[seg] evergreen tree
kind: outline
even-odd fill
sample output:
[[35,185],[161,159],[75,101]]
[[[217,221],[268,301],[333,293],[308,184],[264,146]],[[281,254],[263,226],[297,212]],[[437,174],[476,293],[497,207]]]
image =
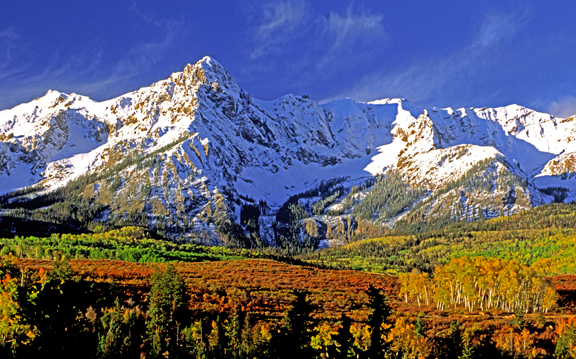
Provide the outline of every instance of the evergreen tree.
[[574,358],[576,355],[576,349],[575,351],[576,343],[576,325],[572,324],[567,324],[562,328],[561,333],[558,338],[555,349],[555,357],[561,359]]
[[72,278],[72,269],[69,262],[67,256],[57,252],[54,255],[52,262],[52,270],[49,272],[48,279],[53,280],[64,282]]
[[415,323],[415,331],[417,336],[420,337],[424,336],[425,334],[425,329],[421,320],[421,316],[419,315]]
[[463,340],[462,339],[462,332],[460,323],[458,321],[450,323],[449,332],[449,344],[448,357],[453,358],[459,358],[463,354],[462,345]]
[[243,355],[242,350],[243,349],[242,342],[243,319],[244,313],[238,311],[236,307],[234,307],[227,324],[226,329],[226,335],[228,346],[226,349],[229,357],[234,358],[239,358]]
[[228,340],[219,315],[215,320],[212,321],[212,327],[208,339],[208,344],[209,348],[208,353],[208,358],[228,358],[231,357],[225,354],[227,354],[226,350],[228,346]]
[[389,330],[382,330],[382,324],[385,323],[391,314],[391,308],[385,301],[385,297],[380,288],[376,288],[370,284],[370,285],[366,292],[369,298],[369,312],[368,325],[370,328],[370,346],[366,353],[366,357],[371,359],[382,358],[387,351],[389,345],[383,342],[381,337],[387,335]]
[[336,338],[336,342],[339,343],[339,346],[334,354],[334,358],[344,359],[349,358],[350,351],[351,351],[354,339],[351,333],[351,319],[343,313],[340,320],[341,322],[341,327],[339,328],[338,333]]
[[149,316],[146,324],[147,328],[147,336],[149,343],[151,357],[160,357],[166,354],[170,354],[178,350],[178,343],[179,331],[184,328],[181,318],[187,317],[184,312],[187,310],[186,290],[184,282],[177,272],[172,264],[168,264],[164,270],[157,269],[153,275],[151,280],[152,284],[149,297]]
[[284,318],[284,323],[283,334],[280,338],[281,342],[279,346],[279,357],[284,358],[305,358],[312,357],[312,350],[310,343],[312,334],[311,331],[312,327],[311,314],[313,308],[307,299],[308,291],[304,290],[294,290],[293,293],[296,297],[291,306],[286,312]]
[[459,354],[458,359],[471,359],[475,357],[475,350],[473,345],[472,344],[472,332],[468,330],[467,329],[462,337],[462,351],[460,355]]
[[516,307],[515,312],[514,324],[518,327],[519,331],[523,330],[525,326],[525,313],[522,309],[521,307]]
[[254,357],[254,352],[255,348],[252,344],[251,325],[250,315],[246,312],[244,315],[244,320],[241,328],[240,337],[240,347],[238,351],[239,353],[239,357]]
[[104,333],[100,335],[97,349],[98,357],[101,358],[115,358],[120,357],[121,353],[123,337],[122,336],[122,310],[120,306],[118,298],[116,298],[115,307],[107,312],[101,319],[103,325]]

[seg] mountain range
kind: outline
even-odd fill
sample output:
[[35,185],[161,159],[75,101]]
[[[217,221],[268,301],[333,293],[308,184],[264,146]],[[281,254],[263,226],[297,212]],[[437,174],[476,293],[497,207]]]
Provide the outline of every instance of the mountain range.
[[231,243],[246,246],[328,246],[374,231],[402,230],[416,232],[431,224],[464,220],[471,221],[512,214],[547,203],[576,200],[576,117],[558,118],[517,105],[495,108],[422,108],[404,99],[384,99],[364,104],[348,99],[321,104],[304,95],[287,95],[275,101],[260,101],[239,87],[229,72],[214,59],[206,57],[167,79],[110,100],[98,103],[85,96],[49,91],[41,98],[0,112],[0,184],[2,221],[15,217],[68,226],[80,231],[132,222],[168,238],[193,240],[213,244]]

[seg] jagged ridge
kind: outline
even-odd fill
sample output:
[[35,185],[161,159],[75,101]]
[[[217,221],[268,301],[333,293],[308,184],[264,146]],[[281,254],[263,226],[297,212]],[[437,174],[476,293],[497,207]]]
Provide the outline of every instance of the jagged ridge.
[[[380,190],[392,200],[379,198],[374,191],[374,177],[394,171],[401,180],[404,190],[417,189],[420,196],[395,217],[381,216],[382,210],[360,216],[378,224],[391,227],[399,221],[411,223],[434,217],[471,220],[516,212],[551,201],[553,197],[536,189],[554,186],[575,189],[571,175],[576,134],[573,119],[560,119],[515,105],[492,109],[423,109],[403,99],[387,99],[369,103],[342,100],[321,105],[306,96],[287,95],[275,101],[259,101],[238,87],[231,75],[213,59],[207,57],[149,87],[100,103],[83,96],[50,91],[43,97],[0,113],[0,191],[6,192],[32,185],[43,185],[45,194],[72,181],[79,184],[69,193],[97,209],[92,227],[102,223],[117,223],[135,216],[153,230],[160,230],[168,236],[198,236],[200,231],[217,244],[216,230],[225,228],[225,236],[248,236],[253,243],[278,245],[293,240],[310,240],[313,245],[326,238],[345,238],[358,230],[359,209],[354,208],[366,198],[376,201],[381,206],[391,206],[396,189]],[[291,221],[302,226],[298,232],[282,233],[282,227]],[[297,213],[281,219],[282,207]],[[570,191],[565,200],[571,200],[574,196]],[[332,187],[321,181],[335,182]]]

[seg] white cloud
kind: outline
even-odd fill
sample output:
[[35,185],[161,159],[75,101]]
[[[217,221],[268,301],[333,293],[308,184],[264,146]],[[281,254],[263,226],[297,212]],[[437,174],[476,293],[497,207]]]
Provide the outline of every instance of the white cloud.
[[350,6],[344,16],[331,11],[328,21],[328,30],[335,38],[333,48],[339,48],[348,47],[359,41],[363,41],[377,37],[384,36],[384,29],[382,24],[383,16],[379,15],[355,14]]
[[[344,66],[346,58],[356,56],[359,51],[367,58],[383,45],[381,40],[386,40],[386,33],[384,29],[382,15],[354,9],[353,3],[343,12],[330,11],[325,14],[316,11],[313,7],[314,3],[304,0],[278,0],[259,7],[249,7],[248,17],[253,26],[247,30],[250,37],[249,44],[248,63],[243,68],[246,73],[256,69],[260,74],[264,71],[274,71],[281,67],[284,73],[291,73],[289,77],[291,85],[308,83],[313,76],[303,74],[316,70],[323,76]],[[288,59],[288,51],[292,52]]]
[[6,31],[0,31],[0,45],[8,33],[11,46],[0,48],[0,77],[4,82],[0,89],[0,109],[14,106],[26,99],[30,100],[37,96],[43,95],[48,89],[71,92],[91,96],[108,98],[139,85],[142,73],[165,57],[174,46],[182,31],[184,21],[158,20],[136,13],[145,23],[159,27],[160,38],[139,43],[128,49],[125,55],[114,66],[103,69],[102,64],[105,53],[105,46],[92,44],[89,48],[78,54],[65,59],[57,53],[46,63],[41,71],[31,72],[38,65],[31,60],[26,62],[16,62],[10,53],[6,54],[12,48],[18,49],[19,54],[28,52],[25,39],[13,36],[14,30]]
[[0,31],[0,68],[2,72],[0,75],[0,79],[7,76],[12,75],[12,71],[7,73],[8,68],[14,60],[15,53],[18,53],[17,41],[22,37],[13,26]]
[[262,10],[261,17],[261,22],[255,32],[256,45],[250,55],[251,59],[257,59],[265,56],[271,53],[279,52],[283,45],[300,36],[306,29],[306,19],[308,18],[310,11],[307,4],[302,0],[290,0],[286,1],[277,1],[265,5]]
[[548,108],[547,112],[553,115],[558,117],[565,118],[570,117],[576,115],[576,97],[570,95],[560,99],[556,101],[551,102]]
[[358,53],[358,46],[365,45],[362,49],[363,56],[368,57],[375,44],[374,40],[386,40],[386,34],[382,23],[383,15],[371,15],[363,13],[355,13],[351,4],[344,15],[334,12],[330,12],[329,17],[323,19],[325,36],[322,38],[322,42],[330,45],[316,63],[318,69],[334,68],[336,64],[341,64],[344,62],[338,61],[344,55],[348,55]]
[[[348,97],[361,101],[368,101],[380,98],[391,97],[403,97],[417,103],[424,103],[435,102],[439,96],[448,91],[457,92],[457,88],[462,85],[464,79],[477,75],[479,70],[489,65],[494,61],[491,52],[496,50],[504,41],[511,38],[528,22],[528,13],[524,10],[506,14],[493,12],[484,17],[475,35],[468,45],[464,46],[461,50],[443,57],[431,59],[416,59],[410,65],[393,72],[382,70],[364,77],[350,90],[339,93],[324,100],[329,101],[339,98]],[[496,89],[488,98],[494,97],[500,91]]]
[[124,74],[128,73],[131,76],[137,76],[142,69],[156,64],[168,54],[169,50],[173,48],[177,41],[183,34],[184,22],[183,18],[181,21],[163,21],[159,27],[162,35],[160,39],[140,43],[129,49],[126,57],[120,61],[116,68],[116,73]]

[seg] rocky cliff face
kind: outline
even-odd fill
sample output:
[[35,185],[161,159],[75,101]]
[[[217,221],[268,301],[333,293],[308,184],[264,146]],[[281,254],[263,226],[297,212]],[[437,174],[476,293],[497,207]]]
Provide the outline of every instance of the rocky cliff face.
[[[555,197],[542,189],[553,186],[566,188],[564,200],[572,200],[576,187],[573,179],[576,130],[574,119],[560,119],[515,105],[492,109],[423,109],[403,99],[387,99],[369,103],[342,100],[321,105],[306,96],[287,95],[275,101],[259,101],[238,87],[231,75],[213,59],[207,57],[165,80],[106,102],[95,102],[83,96],[50,91],[43,97],[0,113],[0,192],[7,192],[33,185],[42,185],[42,193],[48,193],[69,183],[82,183],[82,192],[69,194],[99,208],[91,221],[106,223],[138,216],[153,230],[160,228],[169,236],[197,236],[200,230],[217,243],[216,229],[222,228],[264,243],[275,244],[280,236],[316,241],[336,235],[336,227],[346,225],[348,230],[361,220],[392,227],[398,220],[410,222],[436,217],[471,220],[511,213],[552,201]],[[279,230],[292,219],[301,229],[289,235]],[[391,173],[399,180],[385,182],[381,177]],[[315,226],[305,217],[313,217]]]

